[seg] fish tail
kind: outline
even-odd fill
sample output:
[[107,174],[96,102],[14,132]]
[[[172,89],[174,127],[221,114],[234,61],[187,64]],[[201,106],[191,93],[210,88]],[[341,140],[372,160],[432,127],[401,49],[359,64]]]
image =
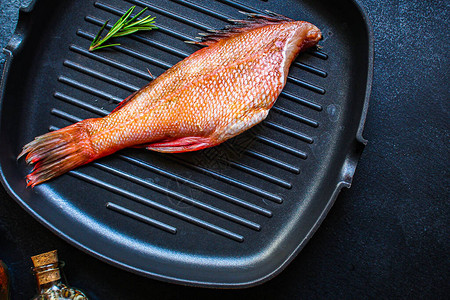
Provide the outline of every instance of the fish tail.
[[95,159],[96,155],[91,143],[89,131],[87,130],[86,123],[87,119],[83,121],[55,131],[37,137],[31,142],[24,146],[22,152],[19,154],[18,159],[25,155],[26,163],[35,165],[33,169],[26,177],[27,181],[27,186],[34,186],[58,176]]

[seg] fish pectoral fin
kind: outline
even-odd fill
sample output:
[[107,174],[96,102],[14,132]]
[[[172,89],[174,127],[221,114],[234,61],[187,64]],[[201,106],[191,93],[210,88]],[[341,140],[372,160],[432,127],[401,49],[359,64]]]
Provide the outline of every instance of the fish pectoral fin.
[[170,153],[177,153],[194,151],[203,149],[215,145],[215,144],[211,138],[201,137],[197,137],[186,137],[178,138],[162,142],[158,142],[145,145],[146,149],[159,152]]

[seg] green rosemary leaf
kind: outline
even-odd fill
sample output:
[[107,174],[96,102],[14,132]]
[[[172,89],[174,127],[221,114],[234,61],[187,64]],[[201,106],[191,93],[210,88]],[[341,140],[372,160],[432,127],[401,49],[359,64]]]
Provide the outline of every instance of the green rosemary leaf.
[[105,37],[101,38],[101,34],[107,25],[108,21],[104,23],[89,47],[89,51],[93,51],[97,49],[119,45],[121,44],[117,44],[103,45],[106,41],[110,39],[115,37],[119,37],[127,35],[132,34],[140,30],[143,31],[157,29],[157,26],[153,25],[155,17],[147,16],[139,20],[137,19],[148,9],[146,8],[143,9],[133,17],[131,19],[130,17],[134,10],[136,6],[133,6],[128,9],[126,13],[119,18],[106,35]]
[[133,28],[135,29],[124,30],[126,31],[121,31],[116,34],[115,33],[115,37],[118,37],[128,35],[133,33],[139,30],[142,30],[138,28]]
[[125,24],[127,25],[129,24],[141,16],[148,8],[146,7],[142,10],[131,19]]
[[103,31],[107,25],[109,21],[106,21],[101,28],[95,37],[90,46],[91,47],[93,47],[95,44],[96,43],[100,40],[100,36]]
[[130,24],[130,22],[128,25],[124,26],[124,29],[126,29],[140,25],[143,26],[147,26],[152,27],[155,25],[151,25],[154,23],[154,17],[150,19],[150,16],[148,16],[140,20]]
[[120,46],[120,44],[107,44],[109,45],[104,45],[96,47],[95,50],[108,47],[116,46]]

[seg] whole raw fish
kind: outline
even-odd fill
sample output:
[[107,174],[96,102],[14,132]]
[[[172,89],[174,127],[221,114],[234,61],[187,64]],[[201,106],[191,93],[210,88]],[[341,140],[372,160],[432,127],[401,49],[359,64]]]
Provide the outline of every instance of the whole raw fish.
[[290,65],[300,51],[315,45],[321,38],[321,32],[317,27],[307,22],[293,20],[280,15],[272,13],[268,15],[249,14],[250,18],[220,31],[213,31],[196,44],[207,45],[175,65],[150,83],[126,99],[110,114],[102,118],[87,119],[56,131],[45,134],[24,146],[19,158],[27,153],[26,162],[35,165],[33,170],[27,177],[27,185],[34,186],[77,167],[127,147],[144,147],[150,150],[170,153],[193,151],[217,145],[239,134],[264,120],[285,85]]

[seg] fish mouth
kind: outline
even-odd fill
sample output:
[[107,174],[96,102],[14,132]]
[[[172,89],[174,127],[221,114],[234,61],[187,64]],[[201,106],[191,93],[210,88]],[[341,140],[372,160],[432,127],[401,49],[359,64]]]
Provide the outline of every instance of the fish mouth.
[[320,29],[313,25],[311,29],[308,32],[306,36],[306,39],[311,42],[317,42],[323,39],[322,34],[320,30]]
[[310,24],[309,23],[310,27],[305,36],[303,43],[302,48],[305,49],[312,47],[314,47],[319,41],[323,39],[323,37],[320,29],[314,25]]

